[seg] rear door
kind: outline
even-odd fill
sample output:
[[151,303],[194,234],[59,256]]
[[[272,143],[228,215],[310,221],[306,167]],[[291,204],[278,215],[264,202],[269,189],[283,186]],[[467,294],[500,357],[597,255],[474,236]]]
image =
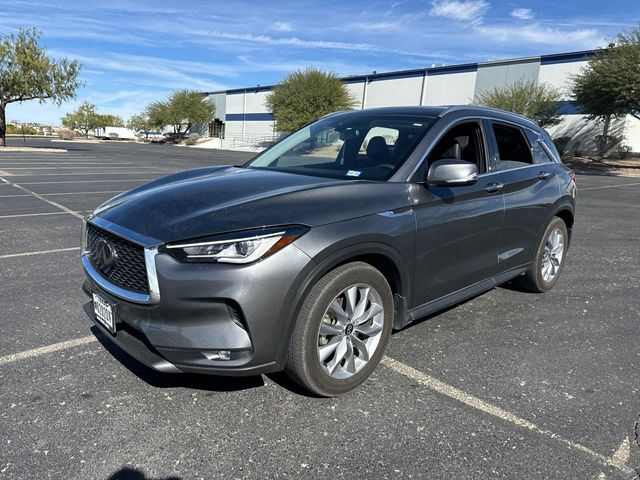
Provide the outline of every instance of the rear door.
[[494,181],[486,178],[488,152],[481,122],[465,120],[447,129],[429,152],[426,160],[414,178],[415,182],[423,182],[429,165],[437,160],[453,158],[476,163],[480,173],[478,181],[472,185],[448,186],[427,186],[422,183],[413,184],[411,189],[417,228],[413,300],[412,307],[417,307],[494,276],[497,272],[497,244],[503,224],[504,209],[502,191],[490,184]]
[[513,124],[487,120],[485,123],[491,146],[491,155],[490,170],[495,183],[503,186],[505,207],[504,229],[497,245],[500,271],[502,272],[525,265],[532,260],[542,234],[550,219],[550,209],[559,196],[559,187],[555,164],[540,144],[536,132]]

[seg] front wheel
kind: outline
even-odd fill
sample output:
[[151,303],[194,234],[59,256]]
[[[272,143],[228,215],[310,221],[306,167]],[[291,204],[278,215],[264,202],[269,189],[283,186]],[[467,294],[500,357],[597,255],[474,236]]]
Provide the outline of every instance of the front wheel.
[[302,306],[297,318],[289,349],[286,371],[292,379],[311,392],[321,396],[334,396],[354,389],[370,375],[381,359],[392,330],[394,311],[393,295],[386,278],[376,269],[365,262],[353,262],[339,267],[327,274],[314,285]]
[[543,235],[532,264],[528,271],[519,280],[520,285],[528,291],[537,292],[544,292],[550,289],[555,285],[564,266],[568,245],[569,236],[567,227],[563,220],[555,216],[548,226]]

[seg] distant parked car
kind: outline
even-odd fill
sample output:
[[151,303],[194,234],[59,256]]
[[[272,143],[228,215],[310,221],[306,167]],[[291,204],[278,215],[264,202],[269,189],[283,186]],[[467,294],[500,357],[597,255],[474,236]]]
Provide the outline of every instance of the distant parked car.
[[145,138],[147,138],[152,141],[163,140],[167,139],[166,138],[162,132],[156,131],[145,131],[141,130],[136,133],[136,137],[140,139]]
[[392,331],[515,278],[528,290],[541,293],[555,286],[566,260],[574,219],[576,187],[574,174],[562,164],[550,137],[532,121],[516,115],[481,107],[400,107],[334,113],[288,136],[242,167],[202,167],[161,178],[111,199],[86,218],[81,259],[87,277],[83,287],[92,300],[92,318],[113,342],[151,368],[166,372],[194,372],[227,375],[252,375],[285,369],[294,380],[316,395],[331,396],[350,391],[366,379],[381,360]]

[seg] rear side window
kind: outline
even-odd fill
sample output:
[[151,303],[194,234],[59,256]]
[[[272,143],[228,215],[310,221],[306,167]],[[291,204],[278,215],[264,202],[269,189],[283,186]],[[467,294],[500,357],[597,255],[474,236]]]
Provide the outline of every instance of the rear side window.
[[532,153],[528,143],[522,131],[518,128],[493,123],[493,128],[498,150],[498,157],[496,160],[496,170],[504,170],[521,167],[533,163]]
[[554,162],[554,160],[549,153],[544,147],[542,138],[537,134],[529,130],[525,130],[525,133],[531,145],[531,149],[534,163],[539,164],[545,163]]

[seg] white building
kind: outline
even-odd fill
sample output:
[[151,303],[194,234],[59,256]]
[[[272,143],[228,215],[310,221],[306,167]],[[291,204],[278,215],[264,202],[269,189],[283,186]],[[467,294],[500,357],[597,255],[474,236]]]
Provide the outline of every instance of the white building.
[[[595,51],[574,52],[504,60],[389,72],[347,77],[342,79],[357,102],[355,108],[367,108],[388,106],[471,104],[479,93],[521,80],[546,83],[563,91],[566,99],[558,106],[563,115],[562,123],[548,130],[553,137],[569,137],[568,151],[573,152],[595,153],[595,136],[602,134],[602,127],[594,122],[587,122],[585,117],[569,99],[567,91],[570,76],[579,72]],[[219,139],[220,148],[257,150],[275,136],[274,123],[265,103],[267,94],[271,92],[273,86],[257,86],[206,93],[216,105],[216,117],[205,134]],[[620,142],[635,152],[640,152],[640,121],[630,116],[612,124],[609,134],[624,139]]]

